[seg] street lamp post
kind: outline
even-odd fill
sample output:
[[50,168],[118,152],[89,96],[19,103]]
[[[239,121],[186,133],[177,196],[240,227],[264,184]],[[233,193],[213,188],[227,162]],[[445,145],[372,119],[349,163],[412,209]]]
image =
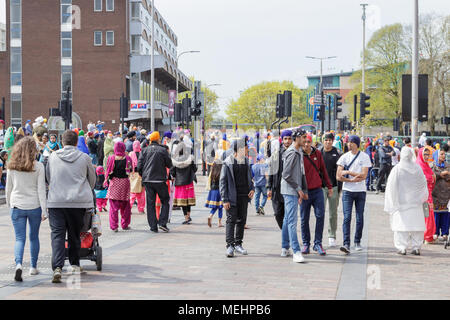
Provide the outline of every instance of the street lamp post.
[[[322,97],[323,89],[323,60],[334,59],[332,58],[337,58],[337,56],[325,57],[320,57],[306,56],[306,58],[317,60],[320,60],[320,84],[319,88],[320,94]],[[323,135],[324,130],[324,126],[322,122],[321,134],[322,133]],[[321,101],[321,105],[323,102],[324,101]],[[330,109],[329,112],[331,111]]]
[[411,128],[411,141],[414,148],[418,145],[417,136],[418,138],[418,83],[419,77],[418,73],[419,55],[419,30],[418,32],[419,24],[419,15],[418,0],[414,0],[413,40],[412,65],[412,93]]
[[152,41],[151,48],[152,52],[151,53],[151,132],[155,131],[154,104],[154,91],[155,87],[154,82],[155,78],[154,61],[154,50],[155,50],[154,45],[155,41],[154,34],[155,25],[154,23],[155,11],[154,0],[152,0],[152,34],[151,43]]
[[[362,71],[362,93],[365,93],[365,56],[366,58],[365,51],[365,41],[366,21],[366,6],[367,8],[368,4],[361,4],[361,5],[363,9],[363,13],[362,17],[363,23],[363,52]],[[362,125],[361,128],[361,134],[364,138],[364,125]],[[360,119],[362,116],[363,115],[360,115]]]

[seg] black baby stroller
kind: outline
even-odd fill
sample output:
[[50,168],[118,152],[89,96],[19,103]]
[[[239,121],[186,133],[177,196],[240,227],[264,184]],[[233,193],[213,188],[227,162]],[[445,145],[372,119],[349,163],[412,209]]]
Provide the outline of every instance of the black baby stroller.
[[[98,238],[101,236],[101,230],[100,217],[97,213],[95,192],[93,192],[94,203],[94,207],[86,210],[83,227],[81,231],[80,237],[81,239],[80,260],[86,260],[95,261],[98,272],[102,270],[102,248],[99,244]],[[66,239],[66,259],[68,259],[68,243]]]

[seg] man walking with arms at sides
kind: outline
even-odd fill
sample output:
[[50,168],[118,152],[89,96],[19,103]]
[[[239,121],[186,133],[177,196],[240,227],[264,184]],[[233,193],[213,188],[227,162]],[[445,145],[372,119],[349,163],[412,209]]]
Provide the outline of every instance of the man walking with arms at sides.
[[329,241],[329,247],[336,247],[337,214],[337,210],[339,203],[339,189],[338,185],[339,183],[336,178],[337,169],[338,169],[337,163],[342,154],[340,150],[332,146],[334,138],[334,134],[330,133],[325,135],[324,144],[321,150],[322,155],[329,178],[331,182],[333,188],[333,192],[331,196],[329,196],[329,189],[323,187],[324,201],[325,203],[324,208],[328,199],[329,207],[329,227],[328,231]]
[[322,245],[322,241],[325,215],[325,205],[324,201],[323,188],[327,188],[327,197],[333,197],[333,188],[328,175],[321,153],[316,148],[312,146],[313,141],[308,137],[303,148],[303,156],[308,188],[308,199],[302,202],[300,209],[301,211],[301,226],[303,247],[302,248],[302,254],[309,254],[311,237],[310,232],[310,215],[311,207],[313,207],[316,220],[315,231],[315,236],[313,250],[322,255],[327,255]]
[[[146,191],[147,213],[147,217],[151,232],[158,233],[158,223],[161,230],[165,232],[169,232],[167,225],[169,213],[169,203],[170,197],[166,182],[168,178],[166,168],[172,168],[172,162],[166,148],[160,144],[160,137],[159,132],[155,131],[149,136],[151,144],[148,147],[144,148],[138,160],[137,171],[142,178]],[[156,195],[157,193],[161,201],[161,210],[159,220],[157,222],[156,213]]]
[[267,188],[268,190],[268,197],[272,199],[272,205],[274,213],[275,218],[280,229],[283,227],[284,211],[285,212],[283,195],[281,193],[281,183],[283,168],[283,156],[286,150],[291,146],[292,142],[292,130],[284,130],[281,135],[282,139],[282,144],[278,153],[278,157],[274,158],[270,168]]
[[360,244],[364,225],[364,210],[366,199],[365,179],[371,166],[371,162],[369,157],[366,153],[358,151],[360,144],[360,137],[353,135],[349,137],[348,147],[350,151],[341,156],[337,163],[338,167],[337,176],[337,180],[343,182],[343,194],[342,198],[344,218],[343,227],[344,242],[340,249],[343,253],[350,254],[350,231],[353,203],[355,203],[356,215],[356,229],[354,241],[356,251],[363,250]]
[[55,152],[50,155],[46,169],[46,176],[49,187],[47,206],[49,213],[49,219],[51,231],[52,255],[53,283],[60,283],[65,259],[65,243],[66,231],[68,235],[68,247],[69,261],[71,265],[71,271],[76,274],[80,274],[80,258],[79,254],[81,246],[80,233],[83,226],[86,210],[94,207],[93,196],[93,190],[96,180],[96,173],[90,157],[77,149],[78,135],[73,131],[67,130],[62,136],[63,148]]
[[292,247],[293,253],[293,262],[300,263],[305,262],[301,253],[297,235],[298,205],[308,198],[307,194],[308,192],[303,161],[302,147],[305,143],[307,136],[305,131],[300,129],[295,129],[292,133],[292,137],[293,143],[285,152],[283,156],[283,169],[281,183],[281,193],[284,199],[285,212],[282,229],[282,247],[281,256],[286,257],[290,255],[289,248]]
[[249,201],[253,198],[254,192],[254,185],[252,179],[252,175],[248,158],[246,157],[247,147],[245,139],[233,140],[232,149],[234,153],[227,157],[223,164],[220,178],[219,187],[222,200],[227,215],[226,226],[227,257],[233,257],[235,249],[239,254],[248,255],[247,251],[242,246],[244,234],[244,228],[246,223],[248,206]]

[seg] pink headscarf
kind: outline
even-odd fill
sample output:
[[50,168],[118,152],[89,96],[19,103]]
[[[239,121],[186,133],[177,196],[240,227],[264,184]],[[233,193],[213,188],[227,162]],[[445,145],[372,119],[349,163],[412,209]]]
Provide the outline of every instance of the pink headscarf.
[[120,141],[118,141],[114,146],[114,153],[116,156],[120,156],[122,157],[126,155],[126,147],[124,143]]
[[132,161],[133,169],[134,170],[137,166],[138,161],[136,153],[139,152],[141,152],[141,146],[140,142],[136,140],[133,144],[133,152],[130,153],[130,157]]
[[104,175],[104,170],[102,166],[98,166],[96,169],[96,172],[97,176],[100,175]]
[[421,148],[418,153],[417,157],[416,162],[422,169],[427,181],[427,184],[429,192],[429,197],[428,202],[432,204],[432,196],[431,194],[434,188],[435,183],[434,178],[434,174],[430,166],[427,161],[424,160],[423,155],[424,152],[426,148]]

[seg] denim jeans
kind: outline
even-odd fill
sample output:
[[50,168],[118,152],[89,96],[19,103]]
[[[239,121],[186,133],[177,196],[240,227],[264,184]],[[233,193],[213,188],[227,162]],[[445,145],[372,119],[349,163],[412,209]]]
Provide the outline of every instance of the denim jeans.
[[[267,201],[267,190],[265,186],[260,186],[262,187],[255,187],[255,204],[256,210],[261,207],[264,208],[265,205]],[[263,198],[261,204],[260,206],[260,198],[261,194]]]
[[42,212],[41,208],[38,208],[30,210],[23,210],[16,208],[12,208],[10,212],[11,212],[11,217],[15,232],[15,245],[14,249],[15,257],[15,264],[22,264],[23,260],[24,249],[26,241],[26,232],[27,220],[29,221],[30,227],[29,235],[31,256],[31,267],[36,268],[37,264],[40,247],[39,236],[39,232],[42,216]]
[[364,223],[364,211],[366,199],[366,192],[355,192],[343,191],[342,201],[343,205],[344,220],[343,225],[344,245],[350,246],[350,233],[352,214],[353,203],[355,203],[356,213],[356,230],[355,234],[354,243],[360,243],[362,236],[363,229]]
[[301,251],[300,250],[300,246],[298,241],[297,232],[298,208],[298,196],[290,195],[283,195],[284,199],[285,213],[283,222],[282,233],[282,248],[289,249],[291,246],[294,253]]
[[311,207],[314,207],[314,212],[316,219],[315,233],[315,237],[314,244],[318,245],[322,244],[323,231],[324,227],[325,207],[324,197],[322,188],[318,188],[316,189],[308,190],[308,200],[303,200],[300,207],[301,213],[301,223],[302,239],[303,245],[310,245],[311,237],[310,232],[310,228],[309,224]]

